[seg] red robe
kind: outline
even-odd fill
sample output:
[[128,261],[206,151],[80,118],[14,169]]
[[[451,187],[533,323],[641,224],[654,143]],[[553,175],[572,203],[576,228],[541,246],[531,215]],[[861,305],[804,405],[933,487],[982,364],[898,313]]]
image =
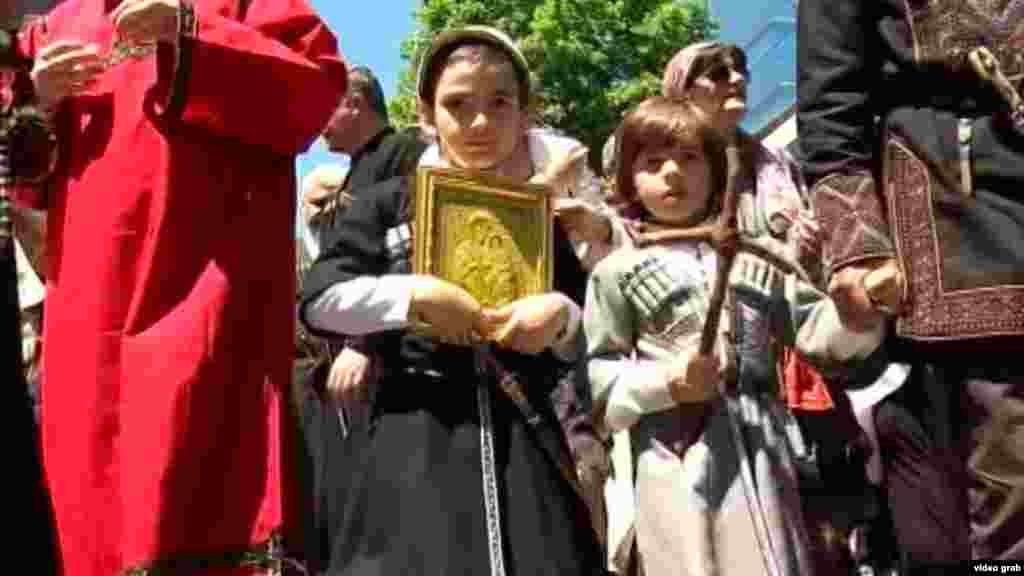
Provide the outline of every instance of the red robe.
[[[333,110],[345,85],[345,69],[337,53],[335,38],[304,0],[192,0],[197,20],[195,39],[182,44],[182,54],[162,45],[157,54],[111,67],[91,94],[66,100],[56,118],[62,159],[48,193],[50,258],[46,301],[43,427],[44,460],[53,495],[65,573],[70,576],[110,576],[157,559],[237,551],[266,540],[282,523],[281,415],[293,357],[295,155],[309,146]],[[48,41],[75,39],[111,47],[113,0],[67,0],[21,35],[22,51],[32,56]]]

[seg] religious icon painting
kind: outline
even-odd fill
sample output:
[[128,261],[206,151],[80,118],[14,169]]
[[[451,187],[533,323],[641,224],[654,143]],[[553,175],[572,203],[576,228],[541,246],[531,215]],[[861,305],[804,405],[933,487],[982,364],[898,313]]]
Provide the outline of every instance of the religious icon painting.
[[459,170],[443,168],[421,168],[417,176],[415,225],[414,272],[440,277],[464,288],[486,307],[498,307],[528,295],[550,291],[552,284],[552,239],[553,223],[552,204],[546,187],[487,175],[471,174]]

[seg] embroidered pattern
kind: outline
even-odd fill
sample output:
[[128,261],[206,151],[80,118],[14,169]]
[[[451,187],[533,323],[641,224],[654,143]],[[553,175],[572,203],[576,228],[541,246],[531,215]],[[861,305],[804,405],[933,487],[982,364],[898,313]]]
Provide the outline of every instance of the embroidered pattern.
[[1024,0],[906,0],[914,49],[915,60],[923,64],[939,63],[958,71],[965,65],[964,59],[971,50],[978,47],[986,47],[994,54],[1005,74],[1011,77],[1024,73]]
[[934,190],[925,165],[906,145],[894,138],[887,142],[885,153],[886,187],[900,192],[888,193],[897,251],[905,273],[910,300],[907,312],[897,321],[897,332],[902,336],[921,339],[965,339],[975,337],[1006,335],[1024,335],[1024,286],[997,286],[955,291],[944,291],[940,258],[941,247],[939,243],[932,208],[935,194],[941,192]]
[[855,261],[871,257],[893,255],[893,247],[888,235],[889,231],[882,204],[876,190],[874,179],[867,172],[850,175],[835,174],[821,180],[814,186],[812,193],[821,229],[827,236],[823,248],[823,258],[828,277],[838,268]]

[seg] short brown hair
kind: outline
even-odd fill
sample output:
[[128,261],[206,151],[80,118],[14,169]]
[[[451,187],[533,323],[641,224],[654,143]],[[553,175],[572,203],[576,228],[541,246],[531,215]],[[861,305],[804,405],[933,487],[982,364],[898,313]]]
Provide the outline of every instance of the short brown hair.
[[712,192],[709,201],[708,217],[720,210],[722,191],[725,185],[726,163],[723,143],[707,123],[704,116],[697,107],[687,100],[666,98],[661,96],[654,96],[644,101],[626,115],[622,123],[618,146],[619,155],[615,177],[615,197],[611,200],[627,218],[642,218],[646,212],[637,197],[637,193],[633,180],[633,165],[640,154],[645,150],[687,145],[696,145],[701,149],[710,168]]
[[383,124],[388,124],[389,120],[386,102],[381,85],[377,77],[367,66],[357,66],[351,69],[348,80],[348,90],[352,93],[358,93],[365,99],[368,105],[380,118]]

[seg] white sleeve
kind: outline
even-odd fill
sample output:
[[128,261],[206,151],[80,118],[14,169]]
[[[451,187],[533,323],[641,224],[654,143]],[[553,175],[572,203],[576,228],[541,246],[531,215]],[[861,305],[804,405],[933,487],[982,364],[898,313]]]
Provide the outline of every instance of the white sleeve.
[[677,405],[671,394],[668,382],[667,367],[662,363],[652,360],[635,360],[623,359],[614,364],[607,360],[598,359],[592,361],[590,374],[599,377],[603,371],[609,375],[607,387],[609,391],[605,408],[604,424],[610,431],[619,431],[630,427],[638,421],[643,415],[666,410]]
[[306,306],[304,314],[306,322],[314,329],[349,335],[359,335],[403,328],[407,326],[415,276],[407,275],[386,275],[380,276],[363,276],[333,285],[326,290],[314,301]]
[[804,355],[819,362],[832,363],[844,363],[852,360],[865,358],[880,346],[885,336],[884,324],[865,332],[857,332],[845,326],[841,321],[834,302],[826,298],[809,310],[804,316],[802,324],[796,335],[796,347]]
[[645,414],[664,410],[676,405],[669,389],[665,368],[657,361],[645,359],[637,360],[632,358],[635,348],[637,318],[633,308],[622,294],[609,260],[604,260],[590,277],[583,314],[583,326],[587,342],[587,370],[595,405],[595,413],[601,416],[604,427],[613,432],[630,427]]

